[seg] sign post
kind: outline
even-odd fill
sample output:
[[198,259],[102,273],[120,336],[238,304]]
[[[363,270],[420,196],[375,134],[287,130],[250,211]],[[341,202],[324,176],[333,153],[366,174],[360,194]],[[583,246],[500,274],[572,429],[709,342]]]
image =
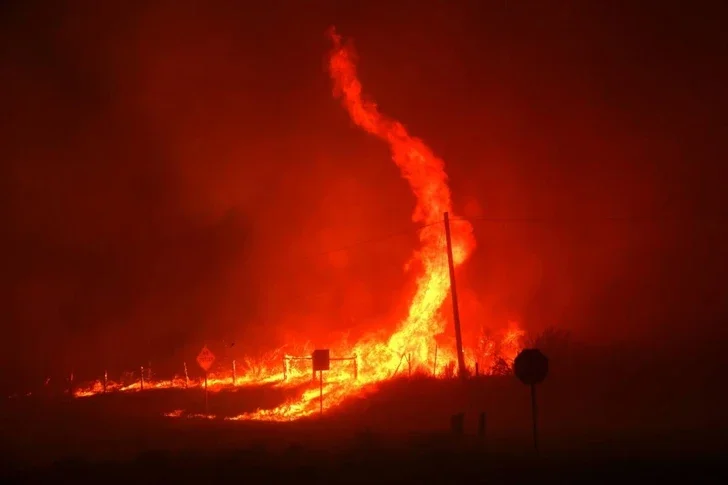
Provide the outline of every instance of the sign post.
[[330,349],[318,349],[313,351],[311,356],[312,362],[313,372],[319,372],[320,396],[320,414],[323,415],[323,371],[330,369]]
[[204,370],[205,398],[205,406],[206,414],[209,414],[208,399],[208,372],[215,360],[215,356],[205,345],[197,357],[198,365]]
[[536,394],[536,384],[542,383],[548,373],[548,358],[537,349],[523,349],[514,360],[513,367],[515,375],[525,384],[530,386],[531,390],[532,417],[534,449],[537,453],[539,449],[538,442],[538,418]]

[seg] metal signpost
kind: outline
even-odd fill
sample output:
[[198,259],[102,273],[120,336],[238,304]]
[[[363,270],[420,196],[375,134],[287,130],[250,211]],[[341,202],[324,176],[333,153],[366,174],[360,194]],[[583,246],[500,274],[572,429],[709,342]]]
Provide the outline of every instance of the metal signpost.
[[209,414],[208,401],[208,372],[215,360],[214,355],[205,345],[199,354],[196,359],[199,366],[204,370],[205,374],[205,404],[206,414]]
[[312,356],[311,354],[312,365],[314,373],[318,371],[319,372],[320,390],[320,414],[323,415],[323,371],[328,371],[330,368],[330,349],[318,349],[313,351]]
[[514,372],[518,379],[531,387],[532,418],[533,424],[533,432],[534,448],[538,453],[538,419],[536,395],[536,384],[542,383],[548,373],[548,358],[537,349],[523,349],[515,359],[513,365]]

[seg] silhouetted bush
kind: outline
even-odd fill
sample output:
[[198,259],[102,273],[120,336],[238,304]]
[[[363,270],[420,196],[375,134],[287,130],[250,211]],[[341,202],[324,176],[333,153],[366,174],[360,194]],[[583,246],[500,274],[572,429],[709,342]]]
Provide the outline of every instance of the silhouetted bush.
[[488,371],[488,374],[492,376],[505,376],[510,375],[513,373],[511,365],[503,358],[499,356],[494,363]]
[[448,379],[451,379],[455,377],[457,373],[456,372],[456,365],[454,361],[450,361],[445,366],[442,373],[442,376]]

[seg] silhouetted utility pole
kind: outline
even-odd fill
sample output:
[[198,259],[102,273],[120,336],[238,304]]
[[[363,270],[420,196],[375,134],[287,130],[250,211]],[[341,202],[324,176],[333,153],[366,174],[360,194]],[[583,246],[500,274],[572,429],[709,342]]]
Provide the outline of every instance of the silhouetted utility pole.
[[451,237],[448,212],[444,212],[444,223],[446,236],[447,252],[453,309],[454,326],[455,330],[457,352],[459,376],[464,379],[466,370],[464,361],[460,321],[455,278],[454,263],[453,258]]

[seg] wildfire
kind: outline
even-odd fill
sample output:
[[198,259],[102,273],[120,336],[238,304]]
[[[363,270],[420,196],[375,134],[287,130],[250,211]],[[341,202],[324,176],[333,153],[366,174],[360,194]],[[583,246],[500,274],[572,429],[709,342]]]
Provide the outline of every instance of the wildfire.
[[[422,226],[419,235],[420,245],[412,257],[420,271],[407,316],[387,339],[373,334],[355,344],[332,348],[332,355],[351,359],[332,363],[322,385],[326,408],[330,409],[350,397],[360,397],[376,390],[378,383],[403,371],[443,375],[448,364],[457,359],[454,345],[439,347],[435,338],[444,333],[446,322],[441,310],[450,288],[444,227],[441,223],[445,212],[452,214],[452,200],[443,163],[422,140],[410,135],[401,123],[382,114],[375,103],[362,95],[362,86],[357,75],[354,50],[332,28],[328,33],[333,45],[328,60],[328,68],[333,84],[333,94],[340,101],[356,125],[389,145],[393,160],[408,183],[416,199],[412,220]],[[273,383],[277,386],[299,386],[311,380],[310,361],[293,360],[293,356],[278,351],[273,353],[256,366],[250,365],[238,375],[208,376],[208,388],[213,392],[234,385],[240,386]],[[318,413],[319,385],[305,389],[299,398],[272,409],[267,409],[229,418],[235,420],[292,420]],[[494,341],[480,349],[470,349],[465,353],[469,365],[496,357],[496,346],[505,359],[512,360],[518,350],[522,331],[516,326],[511,326],[497,346]],[[451,226],[454,265],[458,266],[467,260],[475,248],[475,240],[470,222],[456,219]],[[113,390],[124,391],[140,389],[141,382],[126,385],[97,382],[84,389],[77,390],[74,395],[83,396]],[[201,387],[203,381],[177,377],[170,381],[147,382],[148,388],[179,387]],[[166,415],[177,418],[183,414],[178,410]]]

